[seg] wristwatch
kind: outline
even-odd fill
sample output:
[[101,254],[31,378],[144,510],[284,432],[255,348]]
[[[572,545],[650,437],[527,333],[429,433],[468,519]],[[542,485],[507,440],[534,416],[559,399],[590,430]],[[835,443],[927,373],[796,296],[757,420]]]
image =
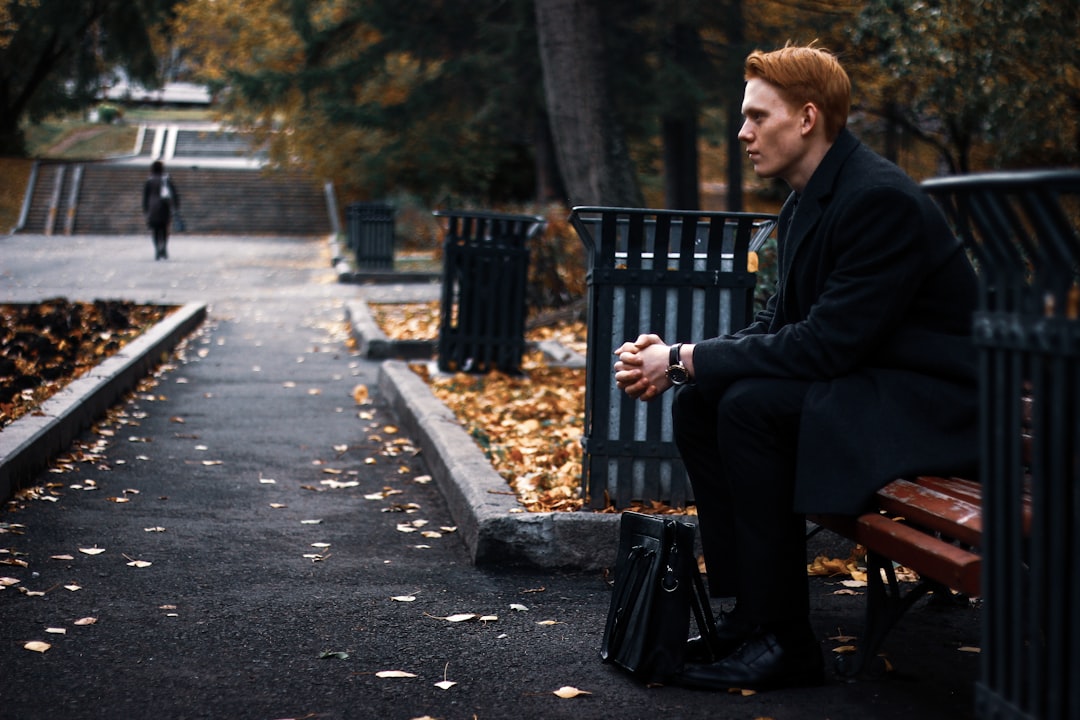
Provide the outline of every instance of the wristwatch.
[[674,386],[680,386],[688,383],[690,379],[688,371],[686,367],[681,360],[680,354],[683,343],[677,343],[670,348],[669,365],[666,371],[666,376]]

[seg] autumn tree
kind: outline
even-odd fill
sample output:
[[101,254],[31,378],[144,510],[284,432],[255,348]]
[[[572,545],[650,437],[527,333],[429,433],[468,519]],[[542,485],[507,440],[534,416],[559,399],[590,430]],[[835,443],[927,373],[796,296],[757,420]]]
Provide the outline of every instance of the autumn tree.
[[533,168],[544,168],[545,153],[534,151],[547,136],[530,8],[527,0],[428,3],[268,0],[239,0],[234,3],[192,0],[181,10],[177,30],[201,76],[221,87],[227,119],[264,135],[278,163],[306,162],[311,169],[360,195],[378,197],[398,188],[413,191],[430,203],[455,195],[497,201],[528,199],[536,182]]
[[162,19],[174,0],[7,0],[0,15],[0,154],[20,155],[25,152],[22,124],[27,120],[38,121],[52,113],[81,110],[94,102],[102,80],[108,71],[119,68],[132,79],[150,85],[155,85],[157,67],[150,30]]
[[885,0],[870,0],[862,12],[852,38],[862,60],[883,69],[884,75],[871,85],[880,109],[907,132],[934,147],[950,172],[972,171],[976,152],[985,152],[981,164],[996,166],[1077,163],[1080,134],[1080,51],[1076,43],[1076,29],[1080,24],[1080,5],[1049,0],[1000,0],[991,4],[969,0],[937,0],[927,3],[908,4]]

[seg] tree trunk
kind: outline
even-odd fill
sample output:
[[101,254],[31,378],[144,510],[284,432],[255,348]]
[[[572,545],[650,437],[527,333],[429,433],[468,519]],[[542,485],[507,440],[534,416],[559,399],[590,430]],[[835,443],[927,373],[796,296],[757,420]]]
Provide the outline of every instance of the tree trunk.
[[740,213],[744,209],[743,174],[744,148],[738,136],[743,121],[741,107],[744,88],[743,68],[745,60],[745,24],[742,8],[742,0],[732,0],[728,18],[729,55],[725,72],[728,90],[727,111],[727,210]]
[[700,209],[698,147],[697,149],[698,129],[697,118],[695,112],[688,112],[685,116],[677,118],[667,117],[662,120],[663,157],[664,171],[665,207],[673,209],[694,210]]
[[536,200],[541,205],[564,198],[566,194],[558,168],[551,128],[546,113],[539,111],[537,115],[534,144],[536,176]]
[[643,200],[623,132],[613,113],[605,65],[604,42],[598,0],[536,0],[537,27],[546,101],[558,164],[569,205],[642,206]]
[[[663,150],[665,207],[675,209],[700,210],[698,135],[698,122],[699,104],[693,93],[684,91],[674,99],[671,109],[661,118],[661,130]],[[686,22],[676,22],[670,32],[670,61],[683,72],[695,76],[701,75],[697,66],[703,56],[700,39],[696,25]]]

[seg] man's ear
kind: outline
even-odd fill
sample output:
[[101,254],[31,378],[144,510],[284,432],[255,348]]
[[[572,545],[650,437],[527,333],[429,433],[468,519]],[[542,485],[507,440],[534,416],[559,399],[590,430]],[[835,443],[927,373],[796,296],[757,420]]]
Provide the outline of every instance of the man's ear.
[[820,112],[816,105],[808,102],[804,104],[800,110],[800,129],[803,136],[807,136],[811,134],[821,121]]

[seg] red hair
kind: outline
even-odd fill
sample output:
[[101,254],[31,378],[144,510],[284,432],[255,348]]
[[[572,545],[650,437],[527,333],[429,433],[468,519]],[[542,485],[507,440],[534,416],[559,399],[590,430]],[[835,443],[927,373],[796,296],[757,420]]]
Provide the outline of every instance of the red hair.
[[793,105],[800,106],[808,102],[818,107],[822,114],[827,139],[831,142],[846,125],[851,103],[851,84],[848,75],[833,54],[811,43],[808,47],[788,45],[781,49],[770,52],[755,51],[748,56],[745,63],[745,79],[761,79],[776,87],[787,102]]

